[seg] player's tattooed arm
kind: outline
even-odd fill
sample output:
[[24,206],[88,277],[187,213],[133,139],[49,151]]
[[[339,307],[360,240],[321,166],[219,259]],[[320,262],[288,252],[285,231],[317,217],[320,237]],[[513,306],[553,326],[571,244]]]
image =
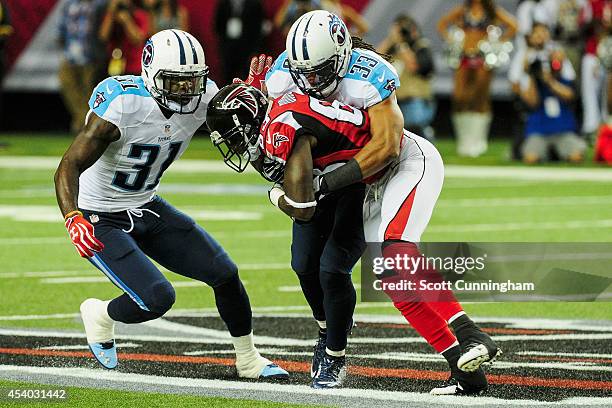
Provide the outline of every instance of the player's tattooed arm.
[[81,173],[95,163],[101,156],[110,144],[120,138],[120,131],[115,125],[99,117],[95,113],[90,113],[88,122],[85,127],[76,137],[62,158],[55,174],[54,181],[55,179],[56,196],[61,211],[64,216],[69,213],[75,211],[78,207],[77,203],[79,186],[79,177]]
[[317,143],[315,138],[307,135],[296,138],[295,144],[290,156],[287,161],[284,175],[283,188],[286,194],[278,200],[279,208],[286,214],[300,221],[307,221],[311,219],[315,212],[316,202],[313,187],[313,163],[311,149]]

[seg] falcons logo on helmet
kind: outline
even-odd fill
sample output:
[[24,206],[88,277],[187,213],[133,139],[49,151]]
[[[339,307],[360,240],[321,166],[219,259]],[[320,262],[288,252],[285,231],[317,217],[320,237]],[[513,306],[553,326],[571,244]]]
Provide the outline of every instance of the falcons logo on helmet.
[[223,100],[222,104],[225,109],[237,109],[242,106],[249,110],[254,118],[258,113],[259,107],[255,96],[249,91],[247,86],[239,86],[232,92]]

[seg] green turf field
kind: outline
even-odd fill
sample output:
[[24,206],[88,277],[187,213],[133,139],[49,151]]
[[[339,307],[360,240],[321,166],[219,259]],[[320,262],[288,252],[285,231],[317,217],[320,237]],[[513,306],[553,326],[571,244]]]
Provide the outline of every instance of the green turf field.
[[[0,168],[0,286],[3,300],[0,304],[0,316],[65,314],[77,312],[80,302],[87,297],[111,298],[119,291],[109,282],[99,282],[101,274],[78,256],[70,243],[56,207],[53,189],[53,169]],[[546,242],[581,241],[612,242],[612,191],[607,183],[586,181],[543,181],[504,179],[490,179],[484,171],[481,178],[448,178],[424,239],[432,241],[542,241]],[[164,175],[161,193],[167,200],[192,215],[219,240],[241,268],[241,274],[255,308],[278,306],[306,306],[293,273],[289,268],[290,220],[268,203],[265,182],[254,174],[173,172],[172,168]],[[611,319],[609,308],[587,303],[514,303],[510,304],[469,304],[465,308],[474,315],[605,319]],[[9,142],[9,147],[0,151],[0,163],[3,156],[59,156],[70,142],[70,138],[29,135],[24,137],[1,136],[0,140]],[[214,304],[211,291],[203,285],[190,283],[184,278],[168,273],[172,282],[178,282],[176,308],[212,308]],[[77,328],[81,324],[71,316],[66,318],[0,320],[0,326],[58,327]],[[189,159],[215,159],[216,155],[205,138],[198,138],[184,156]],[[507,143],[494,143],[489,154],[481,159],[468,161],[473,164],[506,163],[503,158]],[[395,313],[394,309],[386,304],[357,306],[360,313]],[[457,163],[463,160],[452,156],[452,142],[442,141],[439,146],[447,163]],[[260,188],[262,192],[248,195],[222,192],[232,186],[236,188]],[[211,195],[197,188],[220,187],[222,193]],[[603,227],[598,227],[599,222],[608,220]]]
[[[137,392],[129,391],[104,390],[83,388],[40,385],[24,382],[16,382],[0,380],[0,407],[22,407],[25,403],[29,407],[48,407],[50,403],[60,403],[62,407],[86,407],[90,408],[99,407],[108,407],[110,401],[115,408],[143,408],[166,407],[205,408],[230,406],[236,408],[267,408],[288,407],[292,408],[315,407],[314,405],[302,405],[249,400],[233,400],[225,398],[204,398],[195,396]],[[36,402],[7,398],[11,390],[65,390],[66,400],[51,400]]]

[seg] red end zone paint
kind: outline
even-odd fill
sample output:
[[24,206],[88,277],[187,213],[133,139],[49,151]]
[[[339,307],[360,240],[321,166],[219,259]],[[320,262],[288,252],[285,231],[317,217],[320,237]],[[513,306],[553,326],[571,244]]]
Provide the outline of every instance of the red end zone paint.
[[[489,383],[494,384],[499,384],[535,387],[564,388],[602,390],[612,390],[612,381],[577,380],[573,379],[554,379],[508,375],[488,375]],[[448,378],[448,372],[424,370],[383,368],[350,365],[349,372],[354,375],[369,377],[382,377],[401,378],[421,380],[444,380]],[[196,356],[172,355],[137,353],[118,353],[119,360],[175,363],[208,364],[230,366],[234,365],[234,359]],[[0,348],[0,354],[38,356],[46,357],[51,356],[62,357],[91,358],[91,352],[45,350],[21,348]],[[310,363],[284,360],[274,360],[288,371],[310,373]]]

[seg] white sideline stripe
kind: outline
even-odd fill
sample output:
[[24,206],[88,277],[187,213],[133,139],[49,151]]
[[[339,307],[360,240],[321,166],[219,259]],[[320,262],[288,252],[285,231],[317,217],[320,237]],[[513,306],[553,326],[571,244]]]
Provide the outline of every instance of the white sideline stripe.
[[[55,345],[51,346],[38,347],[37,349],[44,350],[89,350],[89,346],[85,345]],[[127,342],[125,343],[116,343],[116,347],[121,348],[137,348],[142,346],[140,344]]]
[[[276,289],[280,292],[302,292],[302,290],[301,286],[280,286]],[[361,285],[359,284],[354,284],[355,289],[361,289]]]
[[[565,221],[543,222],[527,222],[517,223],[513,222],[505,223],[469,224],[460,225],[455,224],[431,225],[426,229],[426,233],[460,233],[483,232],[530,230],[559,230],[574,229],[597,228],[607,228],[612,227],[612,219],[603,219],[601,220],[581,220]],[[216,232],[208,231],[213,237],[220,238],[246,239],[255,238],[287,238],[291,236],[291,231],[288,229],[284,230],[267,230],[245,231],[238,235],[234,232]],[[60,244],[70,244],[69,238],[59,237],[36,237],[34,238],[0,238],[0,245],[37,245]]]
[[[62,221],[62,217],[56,206],[28,205],[0,205],[0,217],[5,217],[17,221],[42,222],[58,222]],[[263,213],[251,211],[232,211],[210,210],[191,211],[190,215],[197,220],[210,221],[255,221],[263,219]]]
[[[70,271],[65,271],[50,271],[28,272],[0,272],[0,279],[27,278],[61,277],[64,277],[87,274],[89,272],[80,270]],[[249,264],[239,264],[238,266],[240,270],[290,270],[291,268],[288,263],[251,263]],[[92,268],[91,275],[94,274],[94,270]],[[167,272],[166,268],[162,268],[163,271]],[[95,275],[100,275],[97,272]]]
[[510,198],[494,198],[472,199],[445,199],[439,200],[436,204],[437,207],[448,207],[452,208],[459,207],[518,207],[527,206],[531,207],[538,206],[549,206],[572,205],[582,206],[583,205],[593,205],[608,204],[612,203],[612,196],[568,196],[552,197],[549,196],[545,197],[532,197]]
[[[104,276],[76,276],[72,277],[45,278],[38,281],[43,284],[61,284],[84,283],[103,283],[110,282],[108,278]],[[175,287],[204,287],[206,284],[193,280],[195,281],[174,281],[170,283]],[[243,279],[243,285],[245,282]]]
[[583,353],[575,353],[553,352],[529,351],[520,351],[515,354],[522,355],[545,356],[554,356],[568,357],[583,358],[593,358],[608,359],[612,359],[612,354]]
[[[573,168],[551,167],[503,166],[481,166],[445,165],[445,176],[449,178],[500,179],[554,181],[595,181],[612,182],[612,172],[604,168]],[[0,163],[0,168],[17,169],[48,170],[57,168],[61,157],[35,156],[2,156]],[[205,160],[183,159],[174,163],[168,171],[172,173],[219,173],[234,174],[233,170],[229,169],[221,160]],[[254,169],[248,167],[244,172],[255,173]]]
[[102,380],[110,382],[123,383],[137,383],[155,385],[165,385],[184,388],[207,388],[227,391],[232,390],[260,391],[288,396],[297,394],[310,395],[325,395],[350,398],[365,398],[383,401],[402,401],[408,403],[426,403],[447,404],[451,406],[490,406],[494,404],[513,406],[551,406],[568,404],[577,405],[598,405],[605,406],[609,404],[609,398],[590,398],[576,397],[554,402],[548,402],[533,400],[508,400],[490,397],[466,397],[432,396],[424,393],[385,391],[380,390],[343,388],[339,389],[316,390],[304,385],[297,385],[234,381],[201,379],[197,378],[166,377],[140,374],[127,373],[80,368],[63,368],[8,365],[0,365],[0,372],[12,372],[36,375],[48,375],[62,378],[69,377],[80,379]]
[[[147,322],[149,327],[210,337],[206,338],[200,337],[190,337],[155,335],[144,335],[118,334],[115,338],[130,341],[144,341],[171,342],[199,344],[232,344],[228,332],[179,324],[181,323],[167,322],[171,324],[158,324]],[[512,341],[530,341],[585,340],[612,340],[612,333],[600,334],[595,334],[515,335],[493,336],[497,342]],[[81,332],[34,330],[5,328],[0,328],[0,335],[30,337],[85,338],[85,334]],[[392,338],[373,338],[369,337],[357,338],[349,338],[349,344],[401,344],[424,343],[424,338],[407,336]],[[280,338],[265,336],[254,336],[255,343],[259,345],[284,346],[304,346],[311,347],[313,340],[309,339],[305,340],[301,339]]]
[[426,233],[447,233],[451,232],[460,233],[480,232],[528,230],[558,230],[573,229],[596,228],[605,228],[612,227],[612,219],[604,219],[600,220],[579,220],[560,222],[562,221],[550,222],[531,222],[509,223],[474,224],[456,225],[436,225],[430,226],[426,229]]

